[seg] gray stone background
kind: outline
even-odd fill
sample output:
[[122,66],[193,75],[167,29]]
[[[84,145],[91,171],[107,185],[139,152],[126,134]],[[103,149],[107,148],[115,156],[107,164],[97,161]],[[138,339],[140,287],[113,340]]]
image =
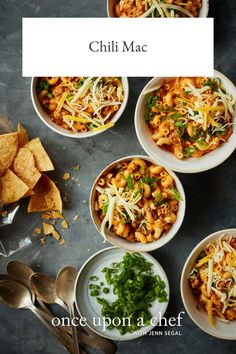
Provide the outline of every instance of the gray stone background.
[[[30,246],[6,259],[0,258],[0,271],[4,273],[7,260],[14,259],[24,261],[36,270],[55,275],[60,268],[66,265],[72,265],[78,269],[92,254],[109,245],[104,245],[100,236],[96,231],[90,219],[88,205],[89,194],[91,185],[99,171],[112,161],[125,155],[143,153],[135,134],[133,120],[135,104],[139,94],[149,78],[130,78],[130,96],[126,110],[116,127],[95,137],[81,141],[64,138],[49,130],[39,119],[34,111],[30,97],[30,78],[21,78],[21,17],[76,17],[106,17],[106,0],[50,0],[32,1],[0,0],[0,113],[9,116],[15,129],[19,120],[24,124],[32,138],[39,135],[55,165],[55,171],[51,175],[59,184],[63,195],[68,193],[68,202],[65,206],[65,214],[70,224],[70,229],[63,233],[67,244],[62,247],[56,242],[51,241],[44,247],[40,246],[38,239],[34,237]],[[185,188],[187,199],[187,210],[184,222],[176,237],[164,247],[152,253],[165,269],[170,282],[171,294],[167,317],[175,316],[184,309],[180,296],[179,283],[182,267],[191,250],[202,238],[215,231],[236,226],[235,217],[236,198],[235,187],[236,156],[234,152],[228,160],[218,167],[208,172],[191,175],[178,174]],[[29,311],[11,309],[0,306],[0,354],[61,354],[65,351],[61,346]],[[129,354],[135,351],[145,354],[163,352],[168,354],[177,353],[201,352],[207,354],[213,351],[217,354],[235,354],[235,343],[216,339],[201,331],[186,314],[183,321],[182,336],[177,337],[153,336],[146,336],[133,341],[117,343],[118,353]],[[215,68],[221,71],[236,83],[236,27],[235,16],[236,4],[234,0],[210,0],[210,16],[215,18]],[[13,240],[31,236],[34,228],[41,224],[40,214],[27,215],[26,210],[26,203],[23,202],[13,225],[0,229],[0,236],[9,248],[13,247]],[[71,172],[74,177],[79,179],[80,186],[73,181],[63,182],[62,177],[65,171]],[[79,222],[73,222],[73,216],[78,213],[81,217]],[[48,33],[48,37],[42,40],[49,41],[53,40],[54,33]],[[73,169],[79,163],[82,169],[78,172]],[[53,307],[54,313],[60,313],[59,307]],[[38,56],[51,55],[43,52]]]

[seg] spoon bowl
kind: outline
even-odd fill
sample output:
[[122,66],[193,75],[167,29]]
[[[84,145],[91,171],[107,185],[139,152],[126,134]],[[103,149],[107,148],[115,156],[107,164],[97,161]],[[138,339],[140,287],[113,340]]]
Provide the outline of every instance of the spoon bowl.
[[65,267],[59,271],[59,272],[56,279],[56,292],[59,298],[67,304],[71,306],[73,306],[75,298],[74,297],[74,289],[75,283],[77,276],[77,272],[75,268],[71,267],[67,266],[69,267]]
[[7,265],[7,273],[14,279],[20,280],[23,283],[29,287],[30,287],[30,278],[34,272],[30,267],[23,263],[19,261],[9,261]]
[[61,306],[66,310],[68,311],[68,310],[64,302],[60,300],[56,293],[56,282],[55,278],[51,277],[51,276],[44,273],[38,273],[40,272],[32,274],[32,275],[30,279],[30,283],[33,290],[37,297],[38,298],[45,303],[50,304],[56,303],[57,304]]
[[22,308],[26,308],[32,305],[33,305],[30,290],[22,284],[14,280],[9,279],[5,279],[0,282],[0,301],[4,304],[12,308],[18,309]]

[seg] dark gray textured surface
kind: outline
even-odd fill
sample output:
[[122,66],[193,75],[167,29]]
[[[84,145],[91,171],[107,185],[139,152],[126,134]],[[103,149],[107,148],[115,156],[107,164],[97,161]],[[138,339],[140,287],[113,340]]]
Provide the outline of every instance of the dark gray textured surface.
[[[71,225],[69,231],[65,233],[66,244],[63,248],[53,242],[46,247],[41,247],[34,237],[32,246],[9,258],[23,261],[33,266],[35,270],[46,271],[54,276],[62,266],[70,264],[78,268],[96,251],[107,246],[102,243],[101,237],[95,230],[90,219],[87,203],[91,184],[99,171],[111,161],[129,154],[143,153],[135,134],[133,122],[134,107],[139,93],[148,79],[144,78],[130,78],[130,96],[127,109],[116,127],[96,137],[80,141],[64,138],[48,130],[37,117],[30,100],[30,78],[21,78],[21,18],[25,16],[100,17],[106,16],[106,0],[50,0],[32,1],[0,0],[0,114],[7,114],[12,120],[15,128],[18,120],[22,121],[32,137],[39,135],[48,151],[55,165],[55,173],[51,173],[59,182],[65,170],[79,178],[80,187],[71,181],[60,183],[63,194],[67,191],[69,203],[65,210],[65,214]],[[187,195],[187,213],[182,227],[177,236],[168,244],[153,254],[160,262],[165,269],[170,282],[171,296],[167,316],[175,316],[180,311],[184,310],[180,297],[179,284],[181,270],[186,259],[191,250],[203,237],[217,230],[236,226],[235,214],[236,202],[235,183],[236,153],[220,166],[208,172],[192,175],[180,175]],[[64,350],[30,312],[10,309],[0,306],[0,354],[63,354]],[[135,351],[145,354],[164,353],[171,354],[175,352],[183,354],[201,352],[207,354],[213,352],[217,354],[231,354],[235,352],[235,342],[218,340],[209,336],[196,327],[189,317],[185,314],[181,337],[151,337],[147,336],[130,342],[117,343],[118,353],[129,354]],[[215,68],[227,75],[232,81],[236,82],[236,27],[235,16],[236,4],[234,0],[210,0],[210,15],[215,17]],[[41,223],[40,215],[27,215],[23,204],[13,225],[0,230],[1,238],[13,238],[16,234],[21,237],[30,236],[34,228]],[[0,259],[0,272],[5,271],[6,259]],[[73,216],[77,213],[81,215],[80,222],[72,223]],[[76,173],[72,168],[79,163],[82,171]],[[46,40],[53,40],[50,34]],[[39,53],[40,56],[48,53]]]

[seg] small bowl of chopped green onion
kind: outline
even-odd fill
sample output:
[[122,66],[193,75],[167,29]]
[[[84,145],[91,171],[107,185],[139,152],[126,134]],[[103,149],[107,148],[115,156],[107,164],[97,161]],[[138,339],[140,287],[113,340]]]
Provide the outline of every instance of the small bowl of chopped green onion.
[[116,247],[109,247],[98,252],[88,259],[81,268],[78,274],[75,286],[75,300],[76,306],[81,318],[86,318],[87,325],[96,333],[111,340],[130,340],[138,338],[144,335],[156,326],[164,315],[168,305],[170,293],[168,280],[164,270],[154,257],[146,253],[141,254],[137,253],[128,253]]
[[219,165],[223,162],[232,154],[236,147],[236,135],[235,131],[236,113],[236,90],[235,86],[228,78],[218,71],[214,71],[214,77],[156,77],[150,80],[141,93],[136,105],[135,116],[135,127],[137,136],[139,141],[146,153],[158,163],[163,164],[173,171],[185,173],[197,173],[211,169]]
[[125,77],[33,77],[31,84],[31,97],[34,108],[39,118],[51,129],[57,133],[70,138],[85,138],[94,136],[107,130],[113,127],[124,112],[128,99],[129,90],[128,79]]
[[91,217],[96,228],[103,238],[104,243],[107,241],[120,248],[133,252],[148,252],[163,246],[173,238],[177,233],[182,223],[184,218],[186,202],[185,195],[181,182],[175,174],[161,165],[157,165],[150,157],[146,156],[135,155],[122,158],[113,162],[104,169],[97,177],[92,187],[90,197],[90,211]]

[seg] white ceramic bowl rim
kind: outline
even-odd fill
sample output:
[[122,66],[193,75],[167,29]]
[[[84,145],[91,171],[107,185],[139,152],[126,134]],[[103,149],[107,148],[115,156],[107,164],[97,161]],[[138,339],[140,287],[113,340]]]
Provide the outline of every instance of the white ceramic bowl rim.
[[[39,77],[32,77],[31,82],[31,99],[35,110],[38,116],[48,128],[52,129],[55,132],[61,135],[71,138],[86,138],[94,136],[102,133],[108,130],[110,128],[100,131],[90,131],[82,133],[76,133],[70,132],[53,122],[44,110],[39,101],[37,96],[36,89],[36,84]],[[121,105],[119,109],[115,114],[110,121],[116,123],[121,117],[126,107],[128,101],[129,93],[129,85],[127,77],[122,77],[122,83],[124,90],[124,100]]]
[[[236,147],[236,130],[234,129],[232,134],[227,142],[222,144],[214,150],[207,154],[199,158],[193,158],[178,160],[173,153],[167,151],[157,146],[153,141],[151,137],[151,133],[149,128],[144,120],[144,115],[142,114],[145,110],[144,106],[148,94],[144,94],[146,90],[159,80],[164,79],[171,80],[171,77],[154,77],[149,81],[140,94],[136,105],[135,114],[135,126],[136,134],[141,145],[145,151],[155,162],[166,166],[173,171],[185,173],[196,173],[205,171],[214,168],[222,163],[232,154]],[[223,84],[226,88],[233,96],[236,100],[236,88],[232,82],[223,74],[215,70],[214,73],[214,77],[218,77],[222,80]],[[236,113],[232,119],[236,122]]]
[[[136,242],[129,242],[126,240],[115,235],[110,231],[106,229],[107,241],[116,246],[132,252],[147,252],[152,251],[163,246],[171,240],[178,232],[183,222],[185,213],[186,203],[185,193],[182,185],[179,179],[175,173],[162,165],[165,169],[174,179],[176,186],[184,201],[180,201],[176,221],[167,232],[163,233],[163,235],[157,240],[149,243],[143,244]],[[91,218],[96,228],[101,236],[101,232],[97,222],[95,220],[94,215],[96,215],[93,209],[93,196],[96,184],[101,176],[106,172],[110,170],[115,165],[120,162],[133,159],[137,157],[149,162],[156,164],[154,160],[148,156],[142,155],[133,155],[129,156],[126,156],[112,162],[99,173],[94,182],[92,186],[90,195],[89,204]]]
[[[187,271],[188,267],[189,269],[189,265],[193,266],[195,262],[199,253],[203,250],[204,246],[205,245],[211,241],[212,242],[216,241],[221,235],[225,234],[225,236],[229,235],[230,234],[235,234],[236,236],[236,228],[232,228],[234,229],[226,229],[214,232],[203,239],[194,247],[187,259],[184,265],[181,276],[180,285],[180,289],[181,293],[182,301],[187,312],[189,316],[196,325],[202,330],[210,335],[215,337],[218,338],[228,340],[236,340],[236,331],[235,333],[235,337],[233,338],[230,336],[224,334],[220,334],[215,331],[217,330],[211,329],[210,325],[209,324],[209,329],[200,325],[198,321],[197,321],[192,313],[192,309],[187,303],[186,298],[184,294],[184,282],[186,281]],[[192,295],[190,285],[189,288],[189,292],[193,297],[194,299],[194,295]],[[229,324],[225,324],[225,326],[230,326],[230,322]],[[203,311],[202,315],[206,315]],[[235,326],[236,329],[236,324],[234,320]],[[197,305],[197,301],[196,299],[196,303]]]
[[[87,264],[95,257],[101,253],[105,252],[108,250],[112,249],[116,249],[119,247],[113,246],[103,249],[98,251],[88,258],[83,264],[79,270],[78,274],[76,278],[74,289],[74,296],[76,308],[81,318],[82,314],[78,305],[77,300],[77,286],[79,278]],[[151,255],[147,253],[148,257],[149,257],[153,259],[153,263],[156,263],[160,269],[164,276],[163,280],[165,281],[167,294],[168,294],[168,300],[165,304],[164,308],[162,312],[162,317],[163,317],[167,309],[169,303],[170,297],[170,288],[168,279],[165,271],[159,262]],[[156,326],[154,326],[149,325],[148,329],[144,327],[142,333],[143,331],[143,334],[137,335],[132,338],[127,339],[120,337],[119,341],[128,341],[142,337],[144,334],[148,332]],[[88,324],[87,324],[90,329],[97,334],[104,337],[110,339],[115,340],[117,339],[112,338],[104,333],[104,335],[97,331]]]

